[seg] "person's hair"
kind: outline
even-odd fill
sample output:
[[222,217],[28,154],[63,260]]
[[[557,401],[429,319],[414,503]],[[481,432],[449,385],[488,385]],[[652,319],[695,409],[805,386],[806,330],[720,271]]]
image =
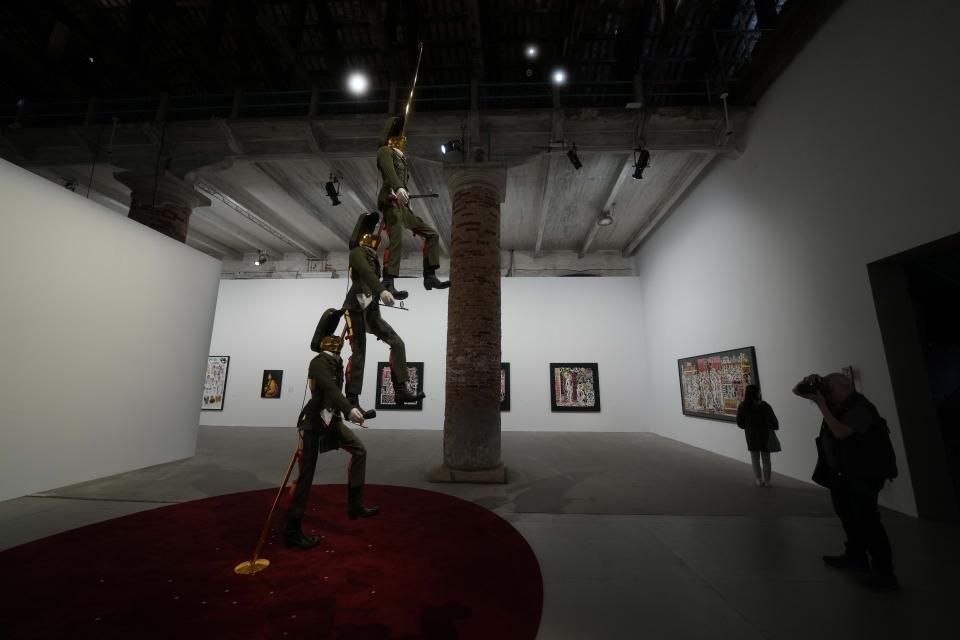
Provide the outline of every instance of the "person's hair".
[[746,386],[744,395],[743,402],[749,405],[756,404],[759,400],[760,392],[759,385],[751,384]]

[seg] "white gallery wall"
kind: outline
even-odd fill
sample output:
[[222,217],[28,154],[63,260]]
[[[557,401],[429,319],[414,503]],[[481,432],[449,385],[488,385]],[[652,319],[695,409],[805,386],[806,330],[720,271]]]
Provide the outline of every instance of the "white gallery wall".
[[0,225],[5,266],[0,277],[0,500],[191,456],[195,451],[206,352],[212,327],[220,268],[220,262],[14,165],[0,160]]
[[[502,360],[511,364],[511,411],[502,413],[502,428],[521,430],[629,431],[642,429],[635,407],[640,381],[640,305],[636,278],[506,278],[502,280]],[[347,288],[347,279],[221,280],[210,354],[231,356],[223,411],[202,411],[201,425],[293,427],[304,400],[307,368],[313,354],[308,347],[320,314],[328,307],[341,307]],[[369,428],[443,429],[448,292],[424,290],[419,279],[401,279],[398,284],[410,291],[409,311],[382,308],[382,314],[405,341],[408,360],[424,362],[424,387],[427,394],[422,411],[379,411]],[[549,362],[597,362],[599,367],[601,413],[551,413],[550,408]],[[366,367],[361,405],[368,409],[374,408],[376,363],[389,359],[387,345],[368,334]],[[260,386],[265,369],[283,369],[283,389],[280,399],[260,399]]]
[[747,461],[743,433],[733,424],[682,416],[676,359],[734,347],[755,345],[762,392],[780,417],[784,452],[774,456],[774,470],[808,480],[816,460],[813,442],[820,420],[814,405],[789,393],[794,383],[806,373],[835,371],[852,364],[860,374],[860,388],[890,422],[902,476],[882,493],[882,503],[914,515],[916,508],[900,432],[910,426],[899,424],[866,267],[867,263],[960,231],[956,184],[960,91],[956,65],[960,58],[960,44],[951,31],[960,19],[960,4],[946,0],[923,2],[923,11],[904,11],[903,3],[892,0],[850,0],[844,3],[767,93],[753,116],[745,153],[738,159],[720,161],[641,249],[637,262],[643,301],[648,386],[644,402],[645,420],[659,434]]

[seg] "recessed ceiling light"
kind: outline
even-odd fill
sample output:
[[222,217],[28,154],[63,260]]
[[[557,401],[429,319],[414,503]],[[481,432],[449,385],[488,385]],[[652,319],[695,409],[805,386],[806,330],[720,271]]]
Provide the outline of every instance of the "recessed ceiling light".
[[352,72],[348,78],[347,84],[349,91],[355,95],[364,95],[367,91],[369,87],[369,80],[365,74],[358,72]]
[[567,79],[567,75],[564,69],[558,69],[553,71],[551,75],[552,80],[554,84],[560,85],[565,83]]
[[537,46],[533,45],[528,45],[525,50],[526,58],[533,59],[537,57],[539,52]]

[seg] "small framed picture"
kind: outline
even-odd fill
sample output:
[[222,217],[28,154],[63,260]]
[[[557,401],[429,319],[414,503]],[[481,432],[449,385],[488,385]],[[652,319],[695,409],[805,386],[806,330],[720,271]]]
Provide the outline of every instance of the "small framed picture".
[[202,399],[202,410],[211,411],[223,411],[225,391],[230,358],[229,356],[208,356],[207,368],[204,383]]
[[[375,402],[375,408],[379,410],[422,410],[422,399],[415,403],[399,405],[394,400],[394,386],[392,381],[390,364],[386,362],[379,362],[377,370],[377,390]],[[407,368],[409,376],[408,389],[413,394],[417,394],[421,390],[423,382],[424,362],[407,362]]]
[[270,399],[278,399],[281,397],[283,370],[264,370],[263,374],[263,378],[261,386],[261,398]]
[[551,398],[551,412],[597,412],[601,411],[599,387],[598,363],[550,363]]
[[500,370],[500,410],[503,412],[510,412],[510,363],[501,363]]

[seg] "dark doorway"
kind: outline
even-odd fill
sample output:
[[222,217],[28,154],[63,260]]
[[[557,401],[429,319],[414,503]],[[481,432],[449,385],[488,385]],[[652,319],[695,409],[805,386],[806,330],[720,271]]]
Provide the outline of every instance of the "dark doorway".
[[950,520],[960,520],[960,368],[960,234],[867,265],[892,382],[919,513],[921,517]]

